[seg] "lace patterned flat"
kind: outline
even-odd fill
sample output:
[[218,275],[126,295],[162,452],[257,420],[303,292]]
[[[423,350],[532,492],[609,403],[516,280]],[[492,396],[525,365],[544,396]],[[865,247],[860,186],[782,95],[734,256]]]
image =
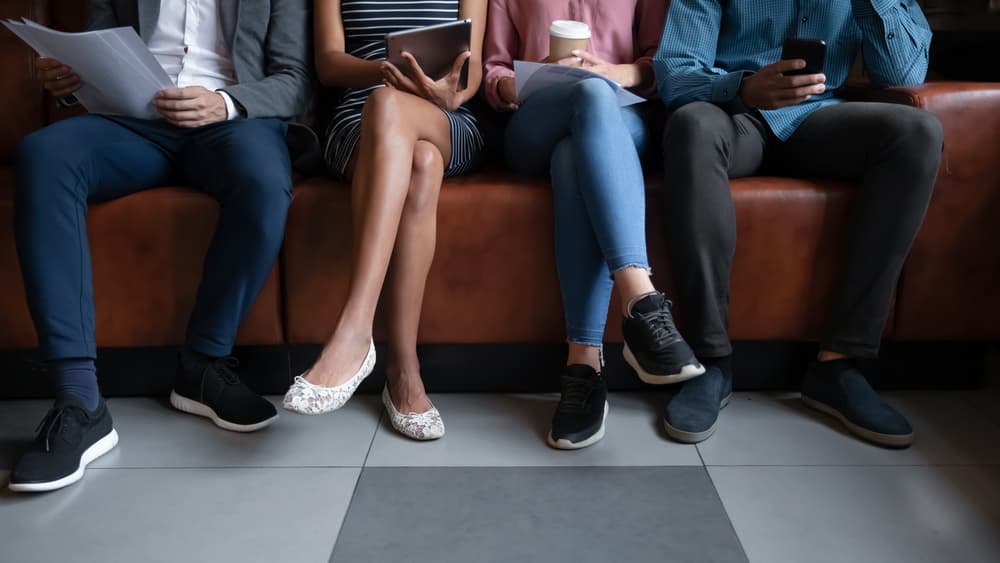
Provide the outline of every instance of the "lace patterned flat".
[[392,426],[400,433],[414,440],[426,441],[438,439],[444,436],[445,428],[439,411],[432,404],[430,410],[420,413],[402,413],[397,410],[392,402],[387,385],[382,391],[382,400],[388,412]]
[[369,350],[358,371],[348,380],[342,384],[334,387],[326,387],[313,384],[304,379],[305,374],[295,377],[294,381],[284,397],[283,408],[301,414],[321,414],[334,411],[344,406],[353,395],[362,382],[372,373],[376,360],[376,354],[373,340],[369,345]]

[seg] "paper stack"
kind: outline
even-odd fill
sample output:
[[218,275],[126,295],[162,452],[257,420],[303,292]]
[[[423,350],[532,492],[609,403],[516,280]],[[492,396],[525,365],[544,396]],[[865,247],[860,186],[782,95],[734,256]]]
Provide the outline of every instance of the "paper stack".
[[26,43],[41,56],[55,59],[68,66],[81,78],[81,88],[73,95],[89,112],[152,119],[159,117],[151,102],[157,91],[174,87],[168,76],[133,28],[126,27],[79,33],[68,33],[56,31],[28,20],[17,21],[6,20],[1,23]]
[[554,64],[537,63],[524,61],[514,61],[517,101],[524,101],[534,94],[549,87],[562,84],[570,84],[591,78],[597,78],[603,80],[613,87],[618,98],[619,105],[623,107],[640,103],[646,100],[624,88],[617,82],[584,68]]

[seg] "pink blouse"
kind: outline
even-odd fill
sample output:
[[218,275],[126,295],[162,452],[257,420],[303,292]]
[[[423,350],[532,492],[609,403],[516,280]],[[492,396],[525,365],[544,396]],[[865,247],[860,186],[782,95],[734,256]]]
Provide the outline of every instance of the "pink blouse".
[[[590,25],[592,32],[589,51],[614,64],[635,63],[652,66],[652,59],[662,34],[668,0],[490,0],[484,49],[485,67],[485,95],[491,106],[498,110],[513,110],[516,105],[506,103],[499,97],[498,84],[501,78],[514,75],[513,60],[541,61],[549,55],[549,26],[554,19],[567,19],[581,21]],[[655,80],[651,85],[638,93],[648,97],[655,94]]]

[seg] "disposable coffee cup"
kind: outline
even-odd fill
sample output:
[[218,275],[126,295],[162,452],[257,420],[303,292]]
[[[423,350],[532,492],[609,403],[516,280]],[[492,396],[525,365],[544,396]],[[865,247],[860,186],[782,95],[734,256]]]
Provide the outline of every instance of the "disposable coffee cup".
[[590,27],[586,23],[569,20],[556,20],[551,23],[550,30],[550,43],[549,60],[553,62],[573,56],[572,50],[588,50],[591,33]]

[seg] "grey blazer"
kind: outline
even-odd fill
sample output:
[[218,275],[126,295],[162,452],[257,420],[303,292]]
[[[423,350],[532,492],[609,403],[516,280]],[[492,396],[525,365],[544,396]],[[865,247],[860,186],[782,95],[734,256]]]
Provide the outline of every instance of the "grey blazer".
[[[232,56],[237,83],[224,89],[248,117],[272,117],[291,120],[309,113],[312,88],[309,0],[219,0],[221,28]],[[160,0],[88,0],[88,30],[132,26],[147,43],[150,39],[158,20]]]

